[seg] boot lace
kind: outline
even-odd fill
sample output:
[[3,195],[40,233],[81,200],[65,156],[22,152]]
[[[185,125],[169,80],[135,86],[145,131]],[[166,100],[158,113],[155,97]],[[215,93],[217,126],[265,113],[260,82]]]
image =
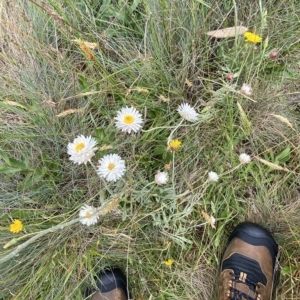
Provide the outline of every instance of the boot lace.
[[[247,279],[245,281],[241,281],[239,278],[239,276],[234,274],[234,273],[229,274],[233,276],[233,279],[228,282],[229,288],[229,290],[225,293],[228,298],[228,300],[263,300],[261,297],[261,295],[257,293],[256,288],[256,284]],[[252,297],[233,287],[233,282],[247,285],[250,289],[252,291],[255,293],[255,298]]]

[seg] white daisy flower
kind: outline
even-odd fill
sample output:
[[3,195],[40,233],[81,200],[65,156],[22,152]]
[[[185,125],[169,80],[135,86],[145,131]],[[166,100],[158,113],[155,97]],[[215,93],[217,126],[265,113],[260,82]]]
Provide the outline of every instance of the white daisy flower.
[[243,84],[240,91],[241,91],[241,93],[247,96],[250,96],[252,93],[252,89],[250,85],[243,83]]
[[93,207],[88,205],[83,205],[85,206],[82,206],[79,213],[79,217],[81,218],[83,218],[79,221],[83,224],[88,226],[96,224],[98,222],[99,216],[96,212],[97,211],[96,208]]
[[91,160],[91,157],[93,157],[97,148],[98,147],[95,147],[97,144],[96,140],[90,136],[86,137],[82,135],[81,135],[76,138],[75,138],[73,142],[68,144],[67,148],[67,152],[70,156],[69,159],[74,162],[74,163],[79,165],[84,163],[85,164]]
[[161,172],[159,170],[155,176],[155,179],[154,180],[157,185],[163,185],[167,183],[169,178],[168,173],[166,172]]
[[188,104],[186,103],[184,103],[180,105],[177,110],[181,117],[186,120],[192,122],[196,122],[198,119],[199,114],[195,111],[195,109]]
[[124,175],[126,169],[125,166],[125,162],[119,155],[115,154],[108,154],[99,160],[99,164],[97,172],[100,177],[105,179],[110,182],[110,181],[114,181],[115,182]]
[[131,131],[135,132],[139,131],[142,127],[142,125],[143,121],[141,113],[133,107],[125,107],[121,109],[121,110],[117,112],[117,116],[114,119],[116,120],[115,124],[117,128],[124,132],[131,133]]
[[249,163],[251,162],[251,158],[248,154],[244,153],[240,154],[239,157],[240,163],[245,164]]
[[213,182],[217,182],[219,178],[218,174],[215,172],[211,171],[208,173],[209,181]]

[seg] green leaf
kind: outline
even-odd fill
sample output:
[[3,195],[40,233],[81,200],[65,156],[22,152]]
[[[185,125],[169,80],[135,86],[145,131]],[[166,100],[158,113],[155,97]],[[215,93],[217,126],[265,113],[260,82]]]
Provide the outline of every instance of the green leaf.
[[221,238],[223,237],[223,233],[221,233],[219,232],[216,236],[214,240],[214,245],[217,249],[220,244]]
[[96,128],[95,131],[96,136],[99,142],[105,142],[107,138],[105,131],[103,128]]
[[1,165],[0,166],[0,173],[5,174],[12,174],[20,172],[24,169],[21,168],[14,168],[9,166]]
[[78,75],[78,80],[80,87],[84,90],[88,88],[89,86],[89,85],[85,77],[81,75]]
[[17,168],[21,168],[26,169],[26,164],[21,161],[18,160],[14,158],[10,158],[10,162],[11,162],[10,166]]
[[223,210],[220,216],[222,218],[226,219],[228,215],[228,211],[227,210]]
[[291,149],[292,148],[288,147],[286,148],[275,157],[275,162],[282,163],[286,162],[290,159],[291,155]]
[[131,6],[130,5],[130,10],[129,8],[130,13],[134,13],[133,12],[137,7],[140,3],[142,1],[140,0],[134,0]]
[[286,266],[281,269],[281,274],[284,275],[288,275],[299,269],[298,267],[294,266]]
[[160,155],[166,152],[166,148],[161,146],[159,146],[155,148],[153,152],[154,157],[155,156],[158,155]]
[[31,187],[36,183],[40,181],[44,176],[44,173],[42,172],[30,172],[25,178],[22,182],[18,187],[18,190],[27,189]]
[[7,157],[6,153],[0,150],[0,158],[4,160],[7,165],[10,165],[10,160],[8,156]]
[[216,214],[216,209],[215,205],[211,200],[211,207],[213,214]]
[[211,4],[210,3],[206,3],[205,1],[200,0],[196,0],[196,2],[198,2],[202,5],[210,9],[211,8]]
[[27,153],[24,153],[24,163],[26,168],[29,168],[29,157]]

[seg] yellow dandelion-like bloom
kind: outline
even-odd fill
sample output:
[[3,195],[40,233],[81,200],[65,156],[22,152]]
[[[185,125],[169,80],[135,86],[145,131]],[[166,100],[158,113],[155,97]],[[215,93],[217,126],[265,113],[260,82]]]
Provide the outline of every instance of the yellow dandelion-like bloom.
[[167,259],[169,260],[165,261],[165,265],[169,267],[173,265],[172,264],[175,262],[171,259]]
[[262,40],[263,39],[259,36],[251,32],[246,32],[244,35],[246,39],[246,42],[255,43],[260,43]]
[[10,232],[15,233],[20,233],[18,232],[22,231],[23,227],[23,225],[21,221],[17,219],[16,220],[15,219],[11,225],[10,223]]
[[173,140],[169,143],[168,148],[169,151],[174,151],[178,150],[182,142],[177,139],[176,139],[174,140]]

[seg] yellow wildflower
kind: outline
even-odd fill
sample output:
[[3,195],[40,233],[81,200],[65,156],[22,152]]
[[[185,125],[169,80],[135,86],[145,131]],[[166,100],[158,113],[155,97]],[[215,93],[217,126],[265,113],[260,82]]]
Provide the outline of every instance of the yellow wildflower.
[[168,148],[169,151],[174,151],[178,150],[181,144],[181,141],[177,140],[179,139],[174,139],[176,140],[173,140],[169,143]]
[[165,261],[165,265],[169,267],[173,265],[172,264],[175,262],[171,259],[167,259],[169,260]]
[[254,43],[260,43],[262,40],[263,39],[259,36],[251,32],[246,32],[244,35],[246,39],[247,42]]
[[21,221],[16,219],[16,221],[15,219],[11,225],[10,223],[10,232],[14,233],[18,233],[18,232],[22,231],[23,227],[23,225]]

